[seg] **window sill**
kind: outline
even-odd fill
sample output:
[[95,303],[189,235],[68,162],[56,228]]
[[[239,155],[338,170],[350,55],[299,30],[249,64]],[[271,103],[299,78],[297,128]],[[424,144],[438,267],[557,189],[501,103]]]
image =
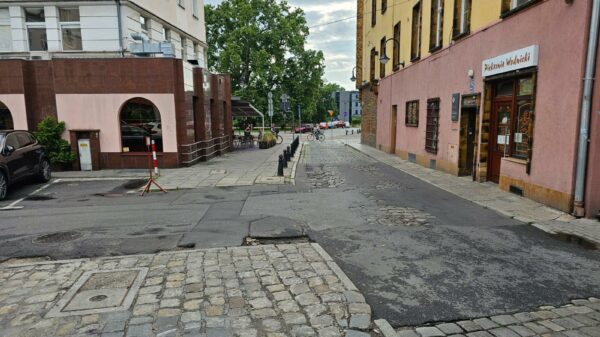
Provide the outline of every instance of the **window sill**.
[[442,45],[441,45],[434,47],[430,47],[429,52],[433,54],[434,53],[442,49]]
[[406,127],[413,127],[418,128],[418,124],[405,124]]
[[455,41],[461,40],[462,39],[470,34],[470,32],[468,29],[467,31],[457,34],[453,36],[452,35],[452,40]]
[[193,18],[197,20],[199,20],[199,16],[197,14],[193,14]]
[[504,157],[502,158],[506,161],[512,162],[517,164],[526,165],[527,165],[527,160],[522,159],[514,157]]
[[529,2],[521,5],[510,10],[506,11],[503,13],[501,13],[500,18],[503,19],[507,17],[511,16],[518,12],[535,4],[538,3],[538,0],[533,0]]
[[415,56],[417,57],[412,57],[410,60],[411,63],[413,63],[419,60],[420,60],[420,56]]
[[184,6],[180,4],[177,5],[180,7],[180,8],[185,10],[185,6]]

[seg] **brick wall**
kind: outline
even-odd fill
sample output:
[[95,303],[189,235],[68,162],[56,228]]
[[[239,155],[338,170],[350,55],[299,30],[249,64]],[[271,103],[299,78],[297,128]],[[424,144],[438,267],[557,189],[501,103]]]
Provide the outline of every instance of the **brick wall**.
[[361,124],[361,143],[367,145],[375,147],[376,145],[377,119],[377,96],[371,91],[370,86],[368,86],[361,89],[362,123]]

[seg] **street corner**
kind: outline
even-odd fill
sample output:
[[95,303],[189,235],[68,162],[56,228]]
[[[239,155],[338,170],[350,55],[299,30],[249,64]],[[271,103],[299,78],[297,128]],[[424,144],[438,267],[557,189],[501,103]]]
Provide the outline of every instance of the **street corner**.
[[318,244],[299,243],[246,247],[222,248],[115,257],[0,265],[0,324],[3,336],[54,336],[81,335],[140,336],[193,336],[202,335],[217,336],[378,336],[377,329],[372,323],[371,308],[362,295]]

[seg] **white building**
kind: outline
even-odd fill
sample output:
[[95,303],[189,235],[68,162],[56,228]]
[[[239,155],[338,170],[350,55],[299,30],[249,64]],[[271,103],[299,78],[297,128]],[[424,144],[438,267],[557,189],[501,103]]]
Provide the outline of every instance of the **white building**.
[[[192,86],[191,69],[195,63],[206,69],[207,50],[203,0],[110,0],[76,1],[70,0],[56,1],[0,0],[0,59],[13,58],[39,59],[68,58],[126,57],[131,56],[132,44],[140,42],[132,39],[132,33],[144,33],[151,42],[171,42],[175,56],[191,63],[185,62],[185,83],[188,88]],[[164,55],[152,54],[159,57]]]
[[339,120],[348,121],[355,117],[360,117],[362,112],[361,106],[360,104],[358,91],[339,91],[334,93],[335,97],[337,106],[338,104],[339,113],[338,118]]

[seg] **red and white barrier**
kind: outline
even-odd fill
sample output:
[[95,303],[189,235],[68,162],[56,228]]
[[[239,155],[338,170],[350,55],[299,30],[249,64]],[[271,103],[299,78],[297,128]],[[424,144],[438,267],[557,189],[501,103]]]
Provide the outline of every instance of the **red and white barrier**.
[[157,176],[159,173],[157,158],[156,151],[156,147],[155,142],[153,139],[151,142],[152,152],[154,171]]

